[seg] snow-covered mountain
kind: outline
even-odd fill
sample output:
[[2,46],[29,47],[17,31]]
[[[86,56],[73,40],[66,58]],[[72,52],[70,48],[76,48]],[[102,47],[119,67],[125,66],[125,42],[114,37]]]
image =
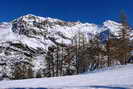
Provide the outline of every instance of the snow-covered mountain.
[[[32,64],[33,66],[34,64],[34,71],[39,70],[42,66],[44,69],[45,63],[45,56],[48,51],[48,48],[52,46],[68,46],[72,44],[72,40],[75,36],[77,34],[80,32],[81,32],[85,35],[86,39],[92,39],[95,35],[100,33],[106,30],[110,29],[110,30],[113,34],[117,34],[117,32],[120,28],[121,25],[119,23],[109,20],[104,22],[102,26],[99,26],[95,24],[90,23],[72,22],[67,22],[62,20],[50,18],[45,18],[29,14],[24,16],[23,16],[10,22],[5,22],[0,24],[0,31],[1,29],[0,36],[0,66],[6,65],[4,72],[5,71],[6,73],[10,72],[10,68],[13,63],[15,62],[28,61],[28,62],[33,61]],[[2,71],[3,69],[3,67],[2,66],[1,69]]]
[[[48,18],[41,17],[29,14],[27,15],[26,15],[14,20],[9,23],[1,23],[0,26],[1,31],[0,36],[0,40],[3,41],[19,41],[23,43],[23,44],[29,46],[27,47],[38,48],[46,48],[51,45],[55,45],[57,43],[61,43],[62,41],[62,39],[65,44],[71,44],[71,39],[79,32],[83,32],[86,36],[88,38],[93,35],[97,35],[96,34],[106,30],[108,29],[115,34],[119,30],[120,24],[116,22],[109,20],[104,22],[102,27],[97,26],[99,25],[89,23],[73,22],[66,22],[58,19]],[[49,40],[53,38],[56,40]]]

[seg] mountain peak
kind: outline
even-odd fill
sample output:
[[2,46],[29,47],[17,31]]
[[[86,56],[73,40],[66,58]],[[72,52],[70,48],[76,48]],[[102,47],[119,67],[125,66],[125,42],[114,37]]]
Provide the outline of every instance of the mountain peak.
[[112,20],[107,20],[102,24],[106,25],[108,24],[111,25],[120,25],[120,24]]
[[26,20],[25,21],[27,20],[28,21],[36,20],[34,21],[46,21],[46,20],[50,22],[58,22],[56,21],[60,22],[58,21],[63,22],[62,20],[57,19],[49,17],[47,17],[37,16],[32,14],[28,14],[26,15],[25,15],[19,18]]
[[35,16],[37,15],[29,14],[27,14],[25,15],[23,16]]
[[103,26],[109,28],[107,29],[111,29],[109,30],[116,35],[118,34],[116,33],[120,30],[121,24],[111,20],[108,20],[104,22],[103,25]]

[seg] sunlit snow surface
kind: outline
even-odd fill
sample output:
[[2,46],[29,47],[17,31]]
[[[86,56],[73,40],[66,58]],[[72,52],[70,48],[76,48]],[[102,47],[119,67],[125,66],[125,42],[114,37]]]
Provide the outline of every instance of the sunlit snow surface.
[[122,66],[117,66],[103,69],[93,72],[89,72],[84,74],[78,75],[68,76],[62,77],[44,78],[33,79],[19,80],[1,81],[0,84],[0,89],[133,89],[133,64],[130,64]]
[[0,39],[1,43],[4,42],[12,41],[13,42],[17,42],[18,41],[23,43],[24,44],[28,45],[30,47],[36,48],[37,47],[41,47],[45,46],[42,44],[37,40],[33,38],[25,37],[27,36],[17,34],[11,31],[13,30],[11,29],[12,27],[11,23],[5,23],[7,22],[0,24]]

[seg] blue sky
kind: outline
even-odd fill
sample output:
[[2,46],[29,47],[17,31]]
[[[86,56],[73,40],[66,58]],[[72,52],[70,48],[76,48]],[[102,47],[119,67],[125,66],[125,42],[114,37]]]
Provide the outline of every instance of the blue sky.
[[133,0],[1,0],[0,5],[0,21],[10,21],[20,16],[28,14],[33,14],[46,17],[51,17],[60,19],[68,21],[74,21],[89,22],[93,23],[102,24],[102,22],[109,19],[117,21],[120,19],[118,17],[121,9],[125,10],[126,14],[128,15],[129,23],[132,24],[133,24]]

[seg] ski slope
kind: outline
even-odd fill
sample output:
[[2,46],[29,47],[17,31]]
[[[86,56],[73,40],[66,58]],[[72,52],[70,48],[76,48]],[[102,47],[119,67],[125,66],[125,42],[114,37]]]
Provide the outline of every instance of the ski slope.
[[33,79],[19,80],[15,80],[9,81],[5,80],[0,82],[0,89],[15,88],[24,88],[26,89],[31,88],[35,88],[40,89],[38,88],[53,89],[133,89],[133,64],[130,64],[122,66],[117,66],[103,69],[93,72],[89,72],[84,74],[78,75],[69,76],[61,77],[47,78]]

